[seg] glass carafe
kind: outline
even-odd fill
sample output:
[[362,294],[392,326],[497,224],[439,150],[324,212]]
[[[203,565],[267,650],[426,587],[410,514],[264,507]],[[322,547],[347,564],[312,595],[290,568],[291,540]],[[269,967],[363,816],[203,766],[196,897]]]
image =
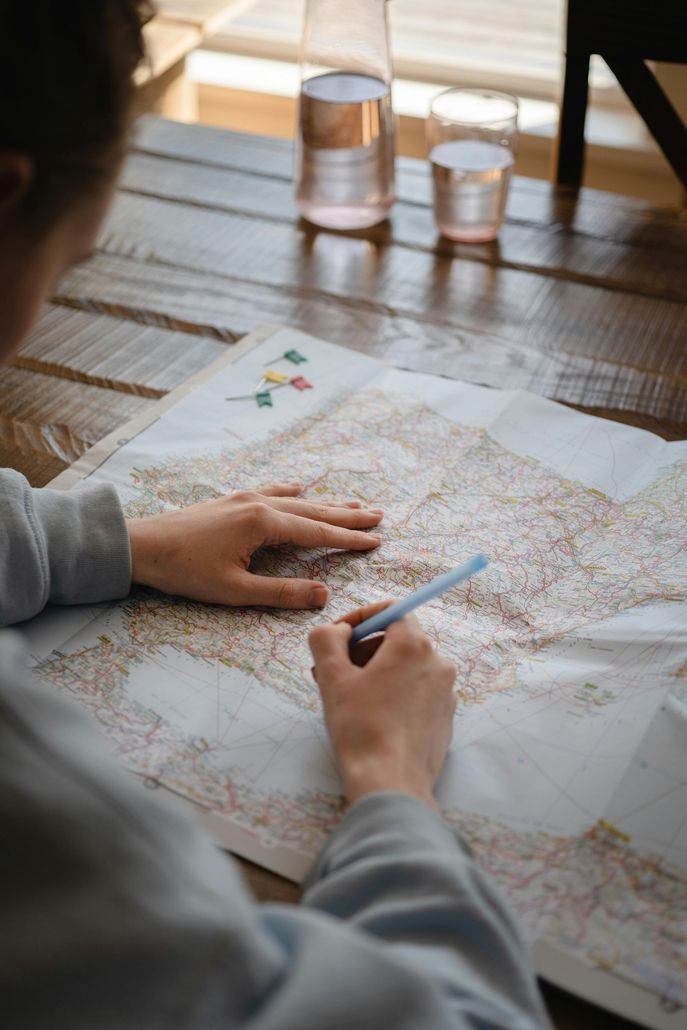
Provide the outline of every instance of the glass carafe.
[[394,122],[391,104],[392,73],[389,46],[386,0],[307,0],[301,50],[301,85],[295,178],[297,203],[304,218],[325,228],[354,229],[374,225],[385,217],[394,200]]

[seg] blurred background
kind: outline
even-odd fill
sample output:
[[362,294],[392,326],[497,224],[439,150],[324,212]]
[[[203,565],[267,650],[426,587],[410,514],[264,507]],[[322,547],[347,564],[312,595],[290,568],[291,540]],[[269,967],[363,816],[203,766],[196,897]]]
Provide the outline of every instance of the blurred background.
[[[424,122],[431,97],[447,86],[470,86],[499,89],[519,96],[521,103],[521,139],[516,168],[520,174],[547,179],[551,177],[564,65],[565,0],[389,0],[395,77],[394,106],[399,118],[398,151],[404,155],[425,157]],[[298,49],[306,0],[157,0],[158,16],[150,26],[156,88],[150,88],[149,107],[171,117],[254,133],[286,137],[294,136],[298,89]],[[641,119],[602,60],[594,56],[591,63],[590,100],[587,116],[585,185],[669,203],[682,202],[683,189]],[[652,65],[657,78],[684,119],[687,115],[687,65]]]

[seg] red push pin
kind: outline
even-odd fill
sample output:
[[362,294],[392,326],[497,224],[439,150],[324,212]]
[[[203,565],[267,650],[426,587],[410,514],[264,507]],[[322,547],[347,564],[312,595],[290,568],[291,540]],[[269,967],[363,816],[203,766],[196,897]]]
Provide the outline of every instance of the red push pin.
[[299,390],[303,391],[304,390],[313,388],[313,384],[307,380],[304,376],[300,375],[294,377],[290,379],[291,384]]

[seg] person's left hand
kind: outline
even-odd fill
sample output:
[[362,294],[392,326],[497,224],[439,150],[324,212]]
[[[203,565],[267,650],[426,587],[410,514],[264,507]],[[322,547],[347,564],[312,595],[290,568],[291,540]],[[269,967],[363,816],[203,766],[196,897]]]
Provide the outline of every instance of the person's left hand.
[[361,531],[376,526],[384,515],[380,509],[362,509],[358,501],[327,503],[299,498],[300,484],[280,484],[252,492],[242,492],[146,518],[128,520],[132,559],[132,577],[134,582],[203,602],[231,605],[257,605],[284,608],[321,608],[327,603],[328,590],[325,584],[313,580],[259,576],[248,571],[253,552],[264,546],[289,544],[301,547],[368,550],[379,546],[380,537]]

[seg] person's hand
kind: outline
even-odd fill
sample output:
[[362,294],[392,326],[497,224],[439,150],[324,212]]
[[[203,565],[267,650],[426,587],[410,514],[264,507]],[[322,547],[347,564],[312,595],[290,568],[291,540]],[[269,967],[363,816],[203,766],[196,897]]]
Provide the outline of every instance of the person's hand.
[[359,502],[328,503],[299,499],[300,484],[281,484],[253,492],[241,492],[159,515],[128,521],[132,560],[132,577],[134,582],[204,602],[228,605],[256,605],[283,608],[320,608],[327,603],[328,590],[324,583],[312,580],[261,576],[249,572],[251,558],[255,551],[265,546],[285,544],[314,548],[335,548],[345,550],[369,550],[379,545],[381,538],[362,531],[380,523],[383,514],[380,509],[362,509]]
[[338,623],[316,627],[311,631],[309,641],[315,664],[313,672],[322,696],[325,720],[342,776],[347,799],[351,803],[366,794],[381,790],[397,790],[414,795],[434,807],[433,790],[451,740],[455,707],[453,688],[457,670],[451,662],[439,656],[414,615],[390,625],[376,651],[362,669],[352,662],[349,653],[351,628],[393,602],[385,602],[357,610]]

